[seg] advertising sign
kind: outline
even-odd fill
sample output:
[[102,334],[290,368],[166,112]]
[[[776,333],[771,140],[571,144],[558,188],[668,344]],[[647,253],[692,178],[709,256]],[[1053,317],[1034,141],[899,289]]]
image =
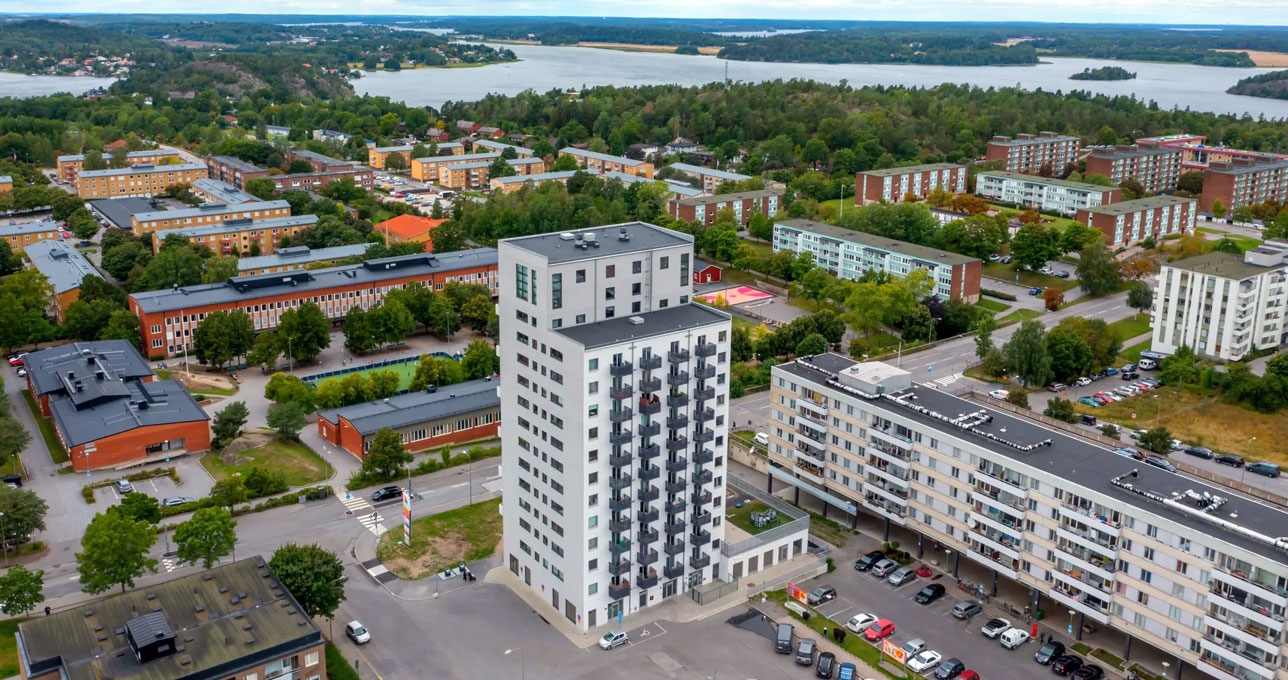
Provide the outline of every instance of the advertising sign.
[[905,665],[907,653],[903,648],[888,639],[882,640],[882,652],[901,665]]

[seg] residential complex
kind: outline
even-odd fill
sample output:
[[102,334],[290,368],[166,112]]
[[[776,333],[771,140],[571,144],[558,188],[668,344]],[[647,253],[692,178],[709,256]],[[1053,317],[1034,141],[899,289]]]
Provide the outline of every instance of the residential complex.
[[988,144],[985,159],[989,161],[1005,161],[1004,170],[1008,172],[1035,175],[1039,174],[1061,176],[1067,175],[1077,164],[1080,145],[1080,138],[1046,131],[1036,134],[1018,134],[1014,138],[996,134]]
[[[169,162],[181,162],[183,156],[176,150],[162,149],[127,152],[125,159],[127,165],[154,164]],[[85,154],[58,156],[56,160],[57,176],[61,179],[68,182],[76,182],[85,160]],[[110,153],[103,156],[105,161],[110,161]]]
[[239,276],[247,276],[304,269],[321,265],[332,265],[339,261],[362,256],[374,244],[367,242],[355,244],[311,249],[306,246],[290,246],[276,249],[273,254],[238,258]]
[[256,331],[274,329],[282,312],[306,302],[318,305],[327,317],[338,322],[355,306],[370,307],[381,302],[388,291],[414,281],[438,291],[450,281],[484,285],[496,292],[496,249],[481,248],[442,254],[421,254],[368,260],[363,263],[330,268],[233,277],[223,283],[203,284],[130,294],[129,309],[139,317],[142,343],[149,355],[171,354],[192,346],[192,335],[200,321],[211,312],[240,309],[251,315]]
[[221,181],[238,189],[244,189],[248,181],[256,177],[269,176],[269,170],[232,156],[211,156],[204,159],[209,169],[209,178]]
[[1095,149],[1087,156],[1084,175],[1097,174],[1107,176],[1113,185],[1118,186],[1129,180],[1136,180],[1147,193],[1170,192],[1176,188],[1181,172],[1181,151],[1175,148],[1150,142],[1129,145],[1118,145],[1113,149]]
[[684,163],[674,163],[665,167],[681,172],[690,177],[700,180],[702,191],[707,192],[714,192],[725,182],[739,182],[751,179],[749,176],[731,172]]
[[523,175],[517,175],[489,179],[490,189],[498,189],[507,194],[517,191],[525,186],[539,186],[551,182],[557,182],[561,184],[566,184],[567,180],[575,175],[577,171],[559,171],[555,172],[546,172]]
[[1206,169],[1210,163],[1231,163],[1237,159],[1260,160],[1271,159],[1288,160],[1288,154],[1278,154],[1240,150],[1221,146],[1210,146],[1206,144],[1206,136],[1201,135],[1178,134],[1174,135],[1136,139],[1137,142],[1151,142],[1180,150],[1182,154],[1182,165],[1184,169]]
[[126,592],[92,600],[47,616],[28,619],[17,626],[17,663],[23,680],[192,680],[208,678],[326,680],[325,640],[319,629],[259,555]]
[[855,205],[873,202],[902,202],[909,194],[921,200],[938,188],[953,194],[966,192],[967,168],[962,165],[942,163],[859,172],[856,178],[856,188]]
[[1183,345],[1202,355],[1228,361],[1238,361],[1252,352],[1276,350],[1288,341],[1284,311],[1288,301],[1288,242],[1272,239],[1241,255],[1213,252],[1179,261],[1163,263],[1157,278],[1152,316],[1152,350],[1170,355]]
[[884,271],[902,278],[915,269],[925,269],[934,283],[933,294],[945,299],[959,299],[972,304],[979,299],[982,261],[971,257],[808,220],[788,220],[774,224],[773,251],[811,252],[816,264],[841,279],[858,280],[867,270]]
[[290,216],[290,204],[284,200],[274,200],[234,205],[215,203],[208,203],[192,208],[177,210],[158,210],[136,213],[131,216],[130,226],[135,236],[142,237],[155,231],[169,229],[216,225],[228,220],[281,218]]
[[1158,240],[1167,235],[1194,231],[1196,227],[1197,203],[1196,199],[1167,195],[1157,195],[1078,211],[1075,218],[1084,224],[1100,230],[1105,236],[1105,243],[1111,247],[1128,246],[1149,238]]
[[1169,666],[1191,665],[1219,680],[1272,680],[1281,676],[1288,586],[1288,561],[1281,536],[1288,514],[1271,505],[1119,455],[1077,436],[912,382],[911,373],[879,362],[859,363],[832,353],[800,359],[772,368],[769,425],[770,486],[781,489],[784,484],[824,500],[825,514],[854,524],[860,511],[915,533],[917,559],[945,559],[953,577],[966,559],[1031,590],[1031,611],[1045,611],[1080,637],[1084,624],[1112,627],[1127,636],[1126,658],[1133,644],[1145,643],[1172,658]]
[[[490,170],[493,161],[480,160],[470,162],[450,164],[437,170],[437,183],[444,187],[456,189],[475,189],[488,187]],[[539,158],[518,158],[504,162],[515,171],[516,175],[540,174],[545,172],[545,162]],[[467,155],[459,158],[468,158]]]
[[413,179],[425,182],[441,182],[444,169],[452,166],[465,165],[474,165],[481,162],[485,168],[493,160],[502,156],[500,151],[489,151],[477,153],[427,157],[410,160],[410,173]]
[[208,203],[220,203],[228,205],[238,205],[249,203],[260,202],[259,198],[241,189],[235,187],[221,180],[207,178],[194,181],[191,186],[194,196]]
[[518,146],[488,139],[480,139],[473,142],[473,150],[477,153],[484,149],[491,151],[503,152],[507,149],[513,149],[516,154],[520,157],[533,157],[536,153],[532,150],[522,146]]
[[583,632],[677,596],[724,575],[722,571],[730,320],[726,314],[691,301],[692,236],[639,222],[502,240],[499,244],[500,271],[501,373],[513,388],[501,392],[503,468],[518,472],[503,476],[504,564],[552,608],[546,615],[564,617]]
[[726,209],[731,210],[735,220],[740,226],[745,227],[753,214],[759,213],[771,219],[777,216],[785,189],[766,189],[762,190],[727,194],[709,194],[693,197],[673,197],[668,203],[668,212],[672,217],[708,225],[714,224],[718,213]]
[[1251,206],[1270,201],[1283,202],[1288,201],[1288,160],[1239,158],[1227,163],[1212,162],[1204,173],[1201,210],[1211,211],[1215,201],[1220,200],[1228,211],[1244,205]]
[[432,234],[433,230],[447,221],[447,218],[434,219],[404,213],[379,223],[373,227],[373,231],[378,234],[383,234],[387,245],[395,243],[412,242],[423,243],[425,252],[432,252],[433,247]]
[[623,174],[650,178],[654,176],[654,165],[641,160],[637,160],[570,147],[565,147],[559,151],[559,156],[571,156],[580,168],[606,173],[618,172]]
[[101,276],[70,241],[41,240],[24,247],[23,253],[35,269],[44,275],[53,289],[53,297],[51,305],[57,320],[61,322],[68,307],[79,298],[81,283],[85,276],[90,275]]
[[184,164],[163,165],[137,164],[126,168],[80,172],[77,181],[77,195],[84,199],[112,198],[126,196],[148,197],[163,194],[171,186],[178,184],[190,184],[194,181],[209,177],[207,166],[200,163],[186,163]]
[[11,251],[15,253],[34,243],[45,240],[57,240],[60,236],[62,228],[58,223],[51,220],[43,220],[35,222],[26,222],[0,225],[0,237],[9,243]]
[[154,253],[159,251],[166,238],[173,235],[187,238],[190,242],[208,247],[218,256],[239,256],[244,253],[252,255],[261,254],[272,254],[283,238],[293,238],[305,229],[311,229],[319,220],[315,214],[260,219],[243,218],[226,220],[216,225],[159,230],[152,233]]
[[286,150],[286,161],[301,160],[309,163],[315,172],[323,172],[347,168],[360,164],[355,161],[341,159],[304,149],[293,149]]
[[1026,207],[1072,215],[1078,211],[1118,202],[1121,198],[1121,190],[1116,188],[1007,171],[979,171],[976,176],[976,194],[984,199],[1015,204]]
[[374,171],[371,167],[357,165],[349,166],[318,172],[275,175],[270,175],[269,179],[273,181],[278,191],[292,190],[319,191],[327,186],[330,182],[346,178],[351,179],[357,187],[367,190],[375,188]]
[[[402,158],[402,168],[410,168],[413,160],[411,156],[415,146],[411,145],[398,145],[400,146],[380,147],[372,146],[368,148],[368,166],[379,169],[386,169],[387,160],[393,154]],[[434,145],[439,156],[458,156],[464,154],[464,147],[461,143],[452,142],[448,143],[439,143]]]
[[382,429],[387,428],[398,433],[406,451],[420,451],[497,437],[501,418],[499,411],[501,380],[487,378],[439,387],[432,387],[387,398],[318,412],[317,431],[322,438],[348,452],[360,460],[364,460],[372,438]]
[[87,205],[92,213],[96,214],[104,225],[120,229],[133,230],[133,218],[137,213],[156,212],[163,209],[158,198],[148,198],[126,197],[127,198],[103,199],[88,201]]
[[203,452],[210,447],[209,417],[179,381],[155,381],[152,371],[133,344],[123,339],[73,343],[32,352],[24,356],[29,391],[38,406],[41,416],[52,419],[56,436],[67,451],[73,468],[79,472],[161,460],[169,456]]

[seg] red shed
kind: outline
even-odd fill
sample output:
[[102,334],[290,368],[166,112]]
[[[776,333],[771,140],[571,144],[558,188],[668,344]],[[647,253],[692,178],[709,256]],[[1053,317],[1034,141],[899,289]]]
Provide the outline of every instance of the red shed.
[[721,281],[721,268],[711,264],[695,268],[693,272],[693,283],[697,284],[719,282]]

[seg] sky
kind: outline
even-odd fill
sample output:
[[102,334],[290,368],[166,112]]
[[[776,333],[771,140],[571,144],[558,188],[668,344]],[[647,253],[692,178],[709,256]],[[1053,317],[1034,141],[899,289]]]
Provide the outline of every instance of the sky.
[[325,14],[386,14],[440,16],[444,15],[627,16],[690,18],[767,18],[938,21],[1034,21],[1051,22],[1288,25],[1288,0],[1049,0],[867,0],[860,3],[853,0],[706,0],[696,3],[691,0],[365,0],[275,0],[270,7],[261,0],[224,0],[208,5],[197,5],[189,0],[115,0],[107,6],[99,0],[0,0],[0,12],[102,12],[106,9],[124,13],[196,13],[204,11],[222,13],[262,13],[267,7],[276,13]]

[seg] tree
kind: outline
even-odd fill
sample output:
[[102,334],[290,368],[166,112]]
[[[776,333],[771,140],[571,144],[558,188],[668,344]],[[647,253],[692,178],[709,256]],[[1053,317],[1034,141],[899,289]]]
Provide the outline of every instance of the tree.
[[471,380],[483,378],[497,373],[500,368],[499,358],[495,349],[488,342],[481,340],[474,340],[469,343],[461,361],[461,368],[466,378]]
[[1071,381],[1088,372],[1092,358],[1092,351],[1089,345],[1077,334],[1070,329],[1057,327],[1049,332],[1046,337],[1046,346],[1050,361],[1051,370],[1057,380]]
[[46,530],[45,517],[48,507],[45,501],[33,492],[23,489],[16,489],[6,486],[0,486],[0,511],[3,515],[4,521],[0,523],[0,528],[3,532],[1,538],[11,545],[20,545],[28,542],[34,532]]
[[7,462],[10,457],[17,455],[26,449],[31,439],[30,433],[11,416],[2,414],[8,409],[6,404],[5,408],[0,408],[0,463]]
[[248,419],[249,412],[243,401],[236,401],[229,404],[217,412],[212,427],[212,431],[216,448],[220,448],[238,436]]
[[300,545],[289,543],[275,550],[268,563],[271,571],[300,605],[308,617],[333,617],[340,604],[344,599],[344,567],[336,555],[316,545]]
[[744,326],[736,326],[731,330],[730,351],[730,358],[735,363],[745,362],[751,359],[753,355],[753,348],[749,333]]
[[287,402],[283,403],[276,403],[269,407],[266,418],[267,424],[277,432],[279,437],[288,440],[297,440],[300,432],[305,424],[305,412],[299,404],[294,402]]
[[406,451],[401,440],[401,436],[395,431],[388,428],[381,428],[372,438],[371,442],[362,462],[362,470],[365,474],[386,478],[392,478],[404,471],[404,466],[413,460],[412,454]]
[[987,314],[981,314],[976,325],[977,334],[975,340],[977,357],[982,360],[993,348],[993,344],[991,336],[997,326],[997,322],[994,315],[985,313]]
[[1102,237],[1102,232],[1098,229],[1085,225],[1080,222],[1072,222],[1060,236],[1060,248],[1063,253],[1078,252],[1088,245]]
[[311,302],[302,302],[299,307],[285,310],[280,317],[277,330],[278,337],[288,342],[288,349],[294,360],[310,360],[330,345],[330,337],[331,323],[317,305]]
[[772,240],[773,224],[765,215],[759,212],[754,212],[748,220],[747,230],[752,237],[766,241]]
[[920,341],[929,342],[935,340],[935,321],[926,305],[919,304],[902,320],[901,335],[906,342]]
[[1049,261],[1058,258],[1061,253],[1058,235],[1043,224],[1028,224],[1018,230],[1011,242],[1011,254],[1016,262],[1032,269],[1040,268]]
[[242,477],[230,477],[216,481],[209,494],[209,498],[219,507],[225,507],[231,511],[237,503],[245,501],[249,496]]
[[794,348],[794,354],[797,356],[811,356],[828,352],[828,343],[826,338],[822,335],[817,333],[813,333],[801,340]]
[[373,400],[385,399],[394,396],[400,387],[401,379],[398,373],[392,370],[381,370],[370,373],[371,395]]
[[1109,423],[1105,423],[1099,427],[1101,434],[1114,439],[1119,438],[1120,430],[1116,425]]
[[290,374],[278,372],[271,376],[265,388],[265,397],[277,403],[292,402],[299,404],[306,412],[313,410],[313,401],[312,390],[297,376]]
[[386,300],[385,303],[371,311],[369,319],[376,342],[381,343],[391,343],[400,341],[416,329],[416,322],[411,312],[399,300]]
[[161,521],[162,515],[159,503],[156,498],[142,493],[133,493],[124,495],[119,503],[109,510],[122,513],[134,520],[143,521],[153,525]]
[[467,324],[477,332],[482,332],[490,319],[495,313],[495,306],[488,296],[480,294],[475,296],[460,307],[459,314],[460,319],[463,323]]
[[429,305],[428,314],[429,321],[428,325],[435,333],[444,338],[450,340],[452,334],[459,331],[461,325],[459,316],[448,299],[443,295],[434,295]]
[[1056,396],[1051,398],[1046,409],[1044,409],[1043,414],[1061,421],[1071,423],[1076,422],[1078,418],[1072,401],[1061,397]]
[[1128,178],[1121,182],[1120,186],[1122,191],[1123,200],[1132,200],[1145,197],[1148,193],[1140,182],[1133,178]]
[[282,352],[281,343],[275,331],[266,331],[257,335],[253,344],[246,356],[247,362],[251,365],[263,366],[270,368],[275,367]]
[[1172,355],[1164,358],[1159,367],[1158,374],[1160,379],[1165,383],[1176,385],[1194,384],[1199,381],[1201,373],[1200,359],[1189,345],[1180,345]]
[[107,323],[98,334],[98,340],[118,339],[132,342],[137,346],[140,341],[140,334],[138,316],[127,310],[119,309],[112,312]]
[[1046,333],[1042,322],[1031,319],[1023,322],[1020,327],[1002,349],[1006,369],[1016,374],[1029,386],[1047,384],[1052,377],[1051,359],[1047,351],[1045,339]]
[[1237,223],[1251,223],[1256,217],[1252,207],[1247,205],[1242,205],[1234,209],[1231,214],[1232,219]]
[[1138,442],[1140,446],[1156,454],[1167,454],[1171,449],[1172,436],[1169,431],[1163,426],[1155,426],[1139,436]]
[[82,551],[75,555],[78,565],[79,580],[84,591],[90,594],[97,594],[119,585],[122,593],[134,586],[134,580],[147,572],[157,573],[157,560],[149,557],[149,553],[157,538],[155,527],[146,522],[134,519],[121,512],[97,513],[87,527],[81,541]]
[[1030,408],[1029,404],[1028,393],[1020,390],[1009,390],[1005,401],[1012,404],[1026,409]]
[[1127,305],[1137,311],[1137,315],[1142,311],[1152,307],[1153,299],[1153,290],[1149,285],[1142,281],[1136,280],[1129,283],[1128,288]]
[[235,528],[237,524],[229,510],[221,507],[205,507],[197,510],[190,519],[177,526],[175,533],[176,555],[180,561],[190,564],[200,564],[207,570],[220,559],[230,554],[235,555],[236,535]]
[[355,305],[346,313],[342,329],[345,349],[353,353],[364,353],[374,348],[377,343],[370,314],[361,306]]
[[252,319],[243,311],[239,309],[228,312],[220,311],[209,313],[199,324],[194,333],[194,348],[198,361],[204,364],[221,367],[234,358],[243,355],[249,351],[255,341],[255,332]]
[[1064,294],[1059,288],[1049,287],[1043,290],[1044,307],[1049,311],[1056,311],[1064,302]]
[[1121,283],[1119,264],[1102,239],[1098,239],[1083,248],[1080,252],[1076,271],[1081,287],[1086,294],[1093,296],[1100,296],[1117,290]]
[[256,177],[245,181],[244,190],[262,200],[266,201],[275,199],[276,195],[276,184],[271,178],[265,177]]
[[800,279],[798,286],[803,296],[816,302],[816,309],[821,309],[821,301],[826,290],[835,283],[835,279],[824,269],[815,266]]
[[340,380],[333,377],[322,381],[316,388],[313,395],[316,407],[320,409],[330,409],[339,407],[343,405],[343,390]]
[[968,256],[985,259],[999,250],[1008,237],[1006,216],[999,214],[994,216],[978,215],[949,222],[940,230],[940,238],[945,249]]
[[1191,197],[1196,196],[1202,193],[1203,181],[1203,171],[1199,170],[1191,170],[1182,173],[1179,178],[1177,186],[1177,190],[1187,192]]
[[21,565],[14,565],[0,579],[0,610],[9,616],[27,615],[39,604],[44,601],[43,588],[43,570],[32,571]]
[[1224,218],[1227,212],[1227,208],[1223,201],[1217,199],[1212,202],[1211,209],[1214,216],[1218,219]]

